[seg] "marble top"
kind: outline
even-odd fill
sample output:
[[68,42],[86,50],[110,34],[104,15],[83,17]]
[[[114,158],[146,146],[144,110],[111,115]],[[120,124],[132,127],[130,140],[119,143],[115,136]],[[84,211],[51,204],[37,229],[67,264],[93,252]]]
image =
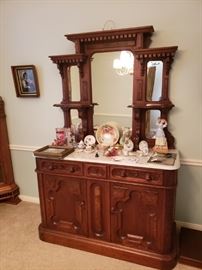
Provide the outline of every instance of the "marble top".
[[108,157],[104,156],[101,152],[98,152],[98,157],[96,157],[96,152],[89,153],[84,151],[80,152],[79,151],[75,151],[64,158],[64,160],[75,161],[89,162],[94,163],[109,164],[118,165],[129,166],[145,168],[159,169],[168,170],[175,170],[179,169],[180,165],[179,153],[175,150],[169,150],[169,153],[175,153],[176,157],[175,161],[173,165],[167,165],[159,163],[153,162],[148,162],[151,157],[153,153],[152,152],[150,153],[146,156],[142,156],[138,154],[134,153],[134,155],[124,156],[120,156]]

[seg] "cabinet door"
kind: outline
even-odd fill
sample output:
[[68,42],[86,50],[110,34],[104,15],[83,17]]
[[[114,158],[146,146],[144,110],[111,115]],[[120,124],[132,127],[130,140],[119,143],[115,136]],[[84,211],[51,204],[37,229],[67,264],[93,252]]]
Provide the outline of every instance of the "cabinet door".
[[87,221],[86,198],[86,191],[85,182],[78,178],[73,178],[66,176],[65,177],[53,175],[46,174],[42,177],[44,196],[44,200],[46,215],[46,223],[49,228],[56,230],[83,235],[87,235]]
[[157,189],[150,188],[132,185],[122,184],[111,184],[111,238],[112,242],[123,244],[123,245],[140,249],[149,250],[153,250],[157,251],[159,247],[158,239],[158,235],[160,227],[161,197],[161,191]]
[[109,203],[109,183],[102,181],[88,180],[87,183],[88,206],[89,233],[89,237],[109,241],[110,239],[110,210]]

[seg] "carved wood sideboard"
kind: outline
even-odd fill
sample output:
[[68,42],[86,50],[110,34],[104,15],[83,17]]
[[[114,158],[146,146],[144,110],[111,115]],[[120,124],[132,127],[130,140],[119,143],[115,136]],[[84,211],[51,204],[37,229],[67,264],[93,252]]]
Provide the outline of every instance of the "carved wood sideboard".
[[174,216],[176,187],[177,183],[177,170],[150,169],[142,167],[127,166],[110,164],[103,164],[68,160],[61,160],[42,158],[36,158],[39,190],[42,219],[39,229],[40,239],[45,241],[88,251],[136,263],[161,269],[171,269],[175,266],[177,259]]
[[[121,163],[99,162],[99,158],[93,161],[77,159],[72,159],[72,153],[64,160],[50,159],[43,157],[37,157],[36,159],[42,221],[39,227],[40,239],[49,242],[79,249],[165,270],[171,270],[177,263],[177,254],[174,215],[175,211],[175,198],[177,182],[177,170],[180,166],[152,166],[143,164],[139,167],[135,163],[129,165]],[[64,128],[70,128],[73,122],[72,111],[76,110],[82,127],[83,138],[88,134],[94,135],[94,107],[99,106],[99,102],[93,98],[94,89],[92,85],[93,77],[92,71],[93,67],[92,63],[96,54],[125,51],[129,51],[134,57],[132,77],[133,84],[131,88],[130,104],[126,105],[131,113],[130,119],[132,130],[131,140],[134,144],[134,150],[138,149],[140,141],[145,140],[152,149],[154,145],[154,137],[147,132],[153,111],[158,111],[160,118],[163,118],[169,122],[169,112],[174,107],[169,97],[169,76],[174,57],[178,47],[174,46],[155,48],[149,48],[154,30],[153,26],[131,28],[72,34],[67,34],[66,38],[75,44],[75,54],[50,56],[51,60],[57,65],[62,81],[62,101],[54,105],[62,110],[64,119]],[[162,67],[160,76],[159,97],[152,98],[148,74],[149,64],[155,62],[160,63]],[[74,99],[71,72],[75,67],[78,75],[77,89],[80,95],[80,99]],[[165,133],[169,149],[174,149],[174,138],[166,126]],[[104,99],[110,103],[116,102],[116,97],[109,102],[107,95]],[[114,87],[113,80],[109,84]]]

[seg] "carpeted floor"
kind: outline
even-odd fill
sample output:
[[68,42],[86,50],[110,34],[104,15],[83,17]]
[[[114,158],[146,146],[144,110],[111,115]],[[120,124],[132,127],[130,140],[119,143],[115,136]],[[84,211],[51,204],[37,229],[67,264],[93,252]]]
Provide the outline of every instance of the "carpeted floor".
[[[40,205],[26,202],[22,202],[17,205],[13,205],[2,203],[0,203],[0,270],[120,270],[149,270],[154,269],[115,259],[69,248],[44,242],[38,239],[38,226],[40,222],[40,211],[39,206]],[[193,270],[198,268],[196,268],[180,264],[175,267],[175,270]]]

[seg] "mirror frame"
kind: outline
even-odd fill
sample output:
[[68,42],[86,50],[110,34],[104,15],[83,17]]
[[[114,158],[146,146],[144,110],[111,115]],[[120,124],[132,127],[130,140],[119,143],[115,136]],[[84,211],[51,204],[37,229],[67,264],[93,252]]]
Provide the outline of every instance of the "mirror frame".
[[[146,111],[152,109],[160,110],[162,118],[168,119],[168,114],[173,105],[169,98],[169,72],[178,46],[155,48],[149,48],[151,41],[151,36],[154,31],[153,25],[140,27],[91,32],[65,35],[66,38],[75,43],[75,54],[50,56],[53,63],[57,64],[62,80],[63,97],[62,102],[53,106],[59,107],[63,110],[64,118],[64,127],[71,127],[71,119],[70,115],[71,109],[77,109],[79,117],[82,123],[83,131],[84,136],[94,133],[93,116],[95,103],[92,100],[92,93],[91,62],[94,53],[118,51],[123,50],[128,50],[132,52],[135,58],[133,78],[132,102],[129,106],[132,111],[132,140],[136,149],[138,149],[138,145],[141,140],[147,140],[151,148],[154,144],[154,139],[150,139],[146,138],[145,131],[146,125],[145,120]],[[150,61],[163,61],[162,96],[160,101],[150,101],[146,100],[147,64]],[[80,85],[80,101],[75,102],[71,100],[70,74],[69,70],[72,65],[77,65],[79,69]],[[169,148],[174,148],[174,138],[166,127],[165,132],[167,139]]]

